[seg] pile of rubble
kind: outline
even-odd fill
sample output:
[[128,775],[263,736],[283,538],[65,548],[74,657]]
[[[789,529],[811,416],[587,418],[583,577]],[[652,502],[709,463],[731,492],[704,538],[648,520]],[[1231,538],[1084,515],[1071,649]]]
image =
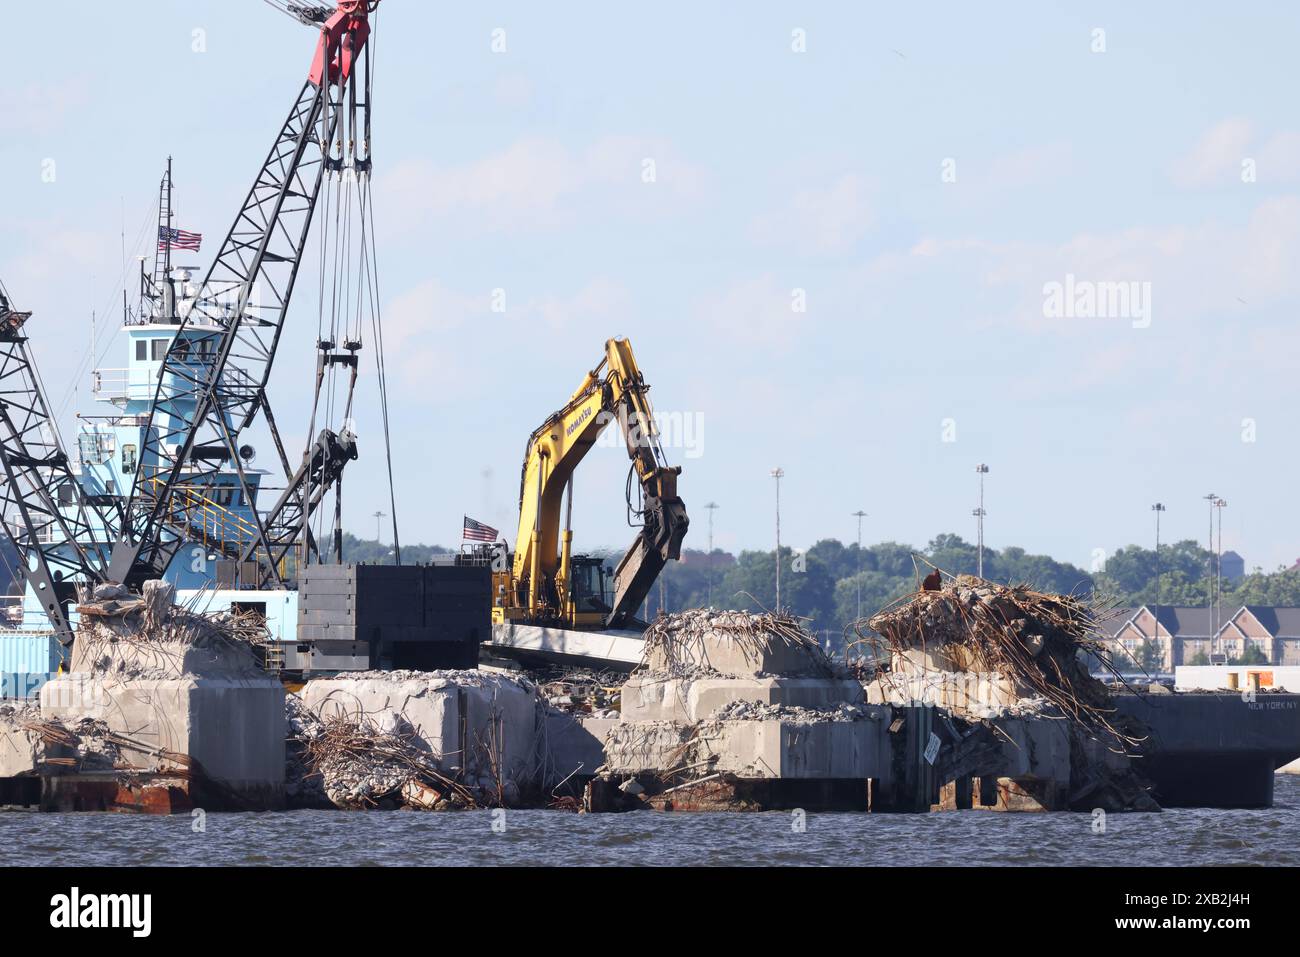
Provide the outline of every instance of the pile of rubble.
[[[45,792],[54,809],[110,806],[126,810],[181,810],[189,806],[242,810],[278,808],[284,801],[284,688],[259,662],[255,646],[266,637],[261,615],[198,611],[204,599],[202,593],[186,606],[176,605],[174,585],[161,581],[148,581],[138,596],[113,583],[98,586],[78,604],[79,621],[68,670],[40,688],[40,712],[50,734],[103,728],[104,738],[128,751],[112,768],[91,767],[76,761],[46,783]],[[127,798],[108,796],[114,777],[132,782]]]
[[265,642],[267,636],[264,618],[256,613],[224,611],[203,614],[196,610],[202,599],[201,593],[187,607],[175,604],[175,586],[162,580],[145,581],[141,595],[134,595],[124,586],[110,582],[95,587],[89,598],[76,606],[80,619],[77,630],[71,671],[115,678],[168,678],[180,673],[197,673],[210,663],[219,663],[223,672],[240,671],[250,675],[262,673],[253,648]]
[[537,688],[526,679],[474,670],[425,672],[405,671],[352,673],[312,680],[287,701],[287,796],[294,806],[330,806],[344,809],[401,808],[436,810],[491,806],[515,806],[535,800],[542,783],[539,727],[544,715]]
[[617,718],[620,709],[623,675],[609,671],[598,671],[587,669],[563,669],[553,668],[544,672],[532,674],[538,683],[539,692],[548,705],[562,712],[599,718]]
[[[1135,761],[1146,732],[1132,720],[1117,714],[1109,689],[1089,673],[1085,659],[1109,664],[1108,653],[1095,626],[1096,616],[1089,603],[1076,597],[1037,592],[1025,586],[1004,586],[964,574],[906,597],[859,624],[859,635],[874,631],[888,650],[888,663],[867,685],[869,701],[912,707],[933,707],[940,713],[939,758],[932,756],[929,763],[946,770],[938,784],[948,786],[958,778],[998,781],[1003,796],[1032,794],[1040,809],[1104,807],[1108,810],[1158,810]],[[979,740],[979,758],[955,759],[961,749],[973,753]],[[986,746],[1000,738],[1000,748]]]
[[623,686],[620,717],[604,734],[605,765],[588,788],[584,803],[589,810],[622,810],[639,807],[686,806],[739,809],[802,805],[807,786],[846,781],[865,802],[865,782],[889,766],[888,709],[866,705],[862,685],[829,659],[815,640],[790,616],[729,611],[695,610],[658,618],[646,633],[644,663]]
[[287,794],[294,807],[332,806],[343,809],[392,809],[400,807],[437,810],[477,807],[477,801],[468,790],[445,776],[440,769],[440,758],[423,747],[413,728],[398,715],[389,715],[382,726],[367,717],[353,720],[338,714],[323,720],[304,706],[294,694],[287,698],[288,721],[291,734],[288,747]]
[[789,677],[830,678],[842,676],[822,650],[814,637],[803,630],[797,618],[782,614],[696,609],[657,618],[644,635],[644,667],[646,672],[676,677],[713,674],[778,675]]
[[130,769],[130,756],[123,753],[137,750],[139,746],[130,740],[113,732],[106,722],[89,718],[83,718],[66,724],[58,719],[44,719],[35,714],[21,723],[23,727],[37,734],[50,752],[42,763],[47,767],[61,766],[78,771],[101,771]]

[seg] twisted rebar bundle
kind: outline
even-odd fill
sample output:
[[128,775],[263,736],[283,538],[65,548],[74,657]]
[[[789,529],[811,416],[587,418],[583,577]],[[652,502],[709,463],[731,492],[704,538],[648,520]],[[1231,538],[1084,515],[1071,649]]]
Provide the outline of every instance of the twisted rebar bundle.
[[821,648],[816,638],[803,630],[798,619],[785,614],[765,612],[756,614],[742,611],[718,611],[711,609],[696,609],[657,617],[644,634],[644,661],[661,656],[670,675],[688,675],[707,669],[705,640],[722,639],[737,643],[750,658],[757,660],[778,646],[792,647],[803,652],[809,668],[822,677],[833,677],[835,669]]
[[909,650],[935,651],[961,663],[961,670],[996,672],[1008,677],[1027,694],[1044,699],[1077,725],[1111,735],[1126,752],[1143,740],[1118,728],[1109,690],[1080,662],[1080,652],[1092,655],[1103,667],[1118,677],[1098,627],[1096,611],[1088,601],[1076,596],[1038,592],[1025,585],[1006,586],[968,575],[948,579],[938,590],[923,590],[904,597],[853,627],[862,641],[872,641],[867,632],[876,632],[896,658]]

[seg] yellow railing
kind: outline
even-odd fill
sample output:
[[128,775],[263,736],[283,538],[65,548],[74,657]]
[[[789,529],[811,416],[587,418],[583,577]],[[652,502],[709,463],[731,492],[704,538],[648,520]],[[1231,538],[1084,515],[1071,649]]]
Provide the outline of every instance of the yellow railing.
[[[216,545],[230,551],[240,551],[244,546],[258,539],[258,529],[255,524],[209,497],[205,492],[211,490],[182,485],[175,488],[173,502],[169,510],[173,523],[183,525],[190,535],[197,535],[200,542],[206,546]],[[165,482],[156,476],[144,479],[149,490],[156,497]]]

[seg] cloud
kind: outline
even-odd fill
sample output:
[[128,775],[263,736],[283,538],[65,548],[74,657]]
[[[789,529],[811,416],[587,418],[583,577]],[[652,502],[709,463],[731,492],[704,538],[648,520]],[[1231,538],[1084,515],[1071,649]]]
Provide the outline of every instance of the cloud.
[[629,313],[630,297],[625,287],[609,279],[598,278],[589,282],[570,297],[546,296],[537,301],[526,303],[522,312],[526,320],[536,317],[555,330],[580,333],[583,329],[594,327],[603,338],[624,334],[628,331],[612,328],[611,323],[621,322]]
[[693,312],[698,322],[724,336],[730,345],[767,347],[790,345],[806,325],[808,313],[796,310],[794,306],[799,290],[781,286],[770,273],[737,281],[724,290],[701,299]]
[[874,220],[874,212],[869,198],[870,190],[865,180],[855,174],[844,174],[828,186],[801,188],[782,209],[755,217],[750,226],[750,239],[763,244],[786,245],[823,252],[836,252],[846,248],[863,236]]
[[969,238],[924,238],[913,245],[906,255],[890,254],[868,264],[863,275],[872,281],[886,281],[895,276],[916,280],[933,271],[955,280],[964,273],[972,277],[980,288],[1010,290],[1014,301],[1011,315],[1031,327],[1069,329],[1070,325],[1042,317],[1042,285],[1072,274],[1081,280],[1151,282],[1157,321],[1184,322],[1233,308],[1241,298],[1259,307],[1300,295],[1300,276],[1293,267],[1300,258],[1300,195],[1269,197],[1257,205],[1245,223],[1237,225],[1211,222],[1192,225],[1146,226],[1111,232],[1078,234],[1059,243],[995,242]]
[[55,83],[29,83],[21,87],[9,88],[0,87],[0,134],[28,134],[45,135],[59,128],[67,114],[88,102],[86,83],[78,77]]
[[1016,190],[1040,182],[1059,182],[1069,173],[1073,163],[1073,148],[1063,141],[1033,146],[1003,154],[995,158],[989,168],[984,182],[989,189],[1001,191]]
[[1262,183],[1279,183],[1293,181],[1300,177],[1300,132],[1288,130],[1278,131],[1267,137],[1257,136],[1251,122],[1243,118],[1223,120],[1209,130],[1186,156],[1182,157],[1174,166],[1172,173],[1175,184],[1187,188],[1223,185],[1240,181],[1243,160],[1255,159],[1257,180]]
[[584,215],[603,215],[612,211],[650,218],[667,212],[679,201],[700,196],[704,173],[682,159],[667,141],[648,137],[606,136],[576,151],[552,137],[526,137],[490,155],[456,166],[440,166],[422,158],[399,163],[376,187],[377,194],[402,197],[390,220],[397,229],[413,229],[432,219],[452,221],[472,232],[538,231],[573,225]]
[[117,241],[111,233],[55,222],[0,220],[5,233],[11,237],[22,236],[22,243],[14,243],[16,255],[3,263],[10,284],[31,283],[34,289],[69,275],[111,275],[115,278],[121,267],[116,255]]
[[457,342],[453,334],[472,319],[491,315],[488,293],[475,296],[449,289],[436,279],[428,279],[391,301],[384,310],[383,321],[386,363],[399,384],[406,387],[426,388],[436,380],[440,389],[465,384],[468,377],[467,367],[472,364],[456,361]]
[[532,81],[527,75],[515,72],[501,74],[495,82],[493,94],[498,104],[508,109],[521,109],[531,104],[534,96],[534,89]]
[[1258,175],[1261,182],[1289,182],[1300,178],[1300,132],[1292,131],[1284,131],[1270,138],[1259,150]]
[[1248,154],[1249,145],[1254,135],[1253,126],[1249,120],[1242,118],[1231,118],[1218,123],[1202,136],[1190,152],[1175,163],[1172,173],[1175,184],[1187,188],[1220,185],[1226,182],[1239,171],[1241,162]]
[[[628,314],[629,294],[621,284],[606,278],[594,278],[569,295],[545,294],[515,302],[509,290],[498,300],[493,289],[476,294],[450,289],[437,279],[426,280],[389,302],[384,311],[385,352],[388,366],[400,386],[425,395],[435,380],[441,392],[451,397],[451,388],[468,389],[483,378],[483,370],[492,367],[492,362],[467,361],[465,356],[490,356],[500,345],[500,337],[508,334],[517,342],[543,342],[556,332],[563,332],[565,345],[589,333],[596,345],[624,331],[610,325]],[[523,329],[533,332],[532,340],[520,334]],[[504,312],[495,310],[494,305],[504,305]]]

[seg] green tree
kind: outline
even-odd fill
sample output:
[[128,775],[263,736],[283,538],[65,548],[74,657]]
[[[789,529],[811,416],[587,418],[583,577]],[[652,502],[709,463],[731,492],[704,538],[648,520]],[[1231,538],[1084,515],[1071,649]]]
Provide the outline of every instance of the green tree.
[[1240,656],[1230,659],[1229,663],[1233,665],[1261,665],[1269,663],[1267,656],[1253,643],[1247,642]]

